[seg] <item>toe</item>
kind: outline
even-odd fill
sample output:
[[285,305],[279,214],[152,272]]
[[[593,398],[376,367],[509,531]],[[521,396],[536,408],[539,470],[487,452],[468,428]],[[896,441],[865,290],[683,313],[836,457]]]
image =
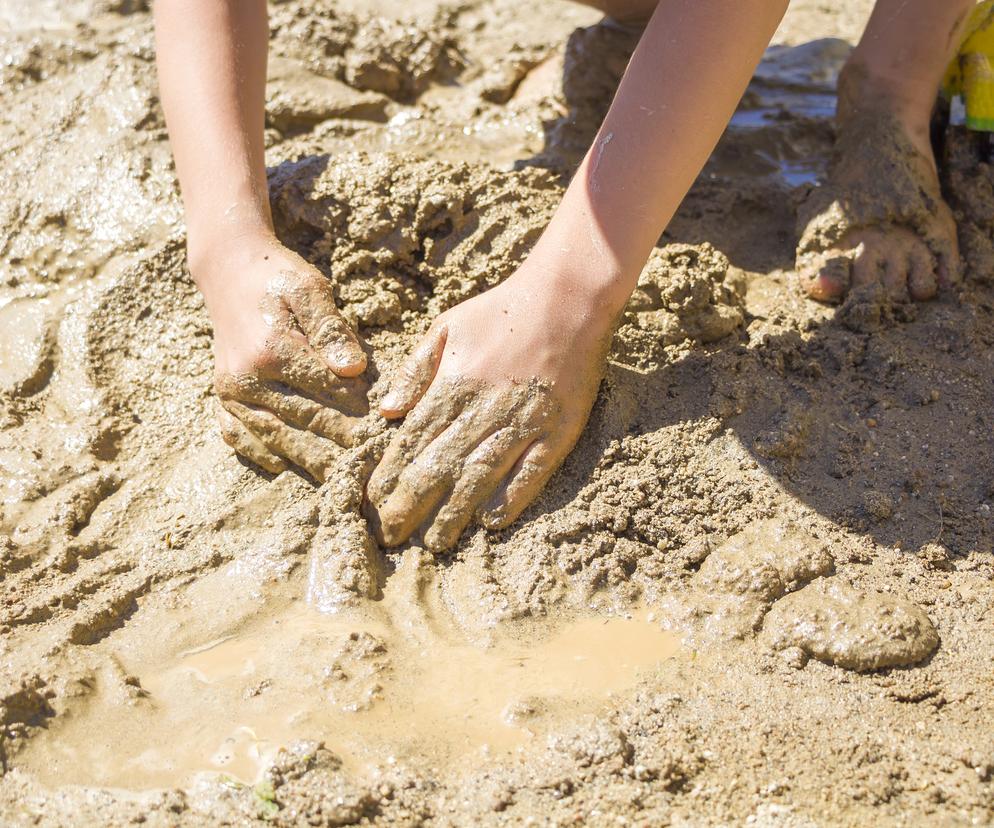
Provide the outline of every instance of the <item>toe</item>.
[[888,263],[895,255],[887,234],[875,229],[867,229],[847,235],[847,239],[853,246],[852,287],[861,287],[874,284],[887,284],[888,274]]
[[878,250],[882,263],[882,274],[884,287],[892,300],[906,302],[909,297],[908,275],[909,277],[907,249],[918,242],[913,237],[906,239],[903,231],[896,231],[881,240]]
[[938,284],[935,259],[924,244],[916,240],[916,244],[909,247],[907,251],[908,283],[908,290],[912,299],[916,301],[924,301],[932,298],[937,294]]
[[798,263],[798,272],[807,293],[812,299],[827,302],[840,300],[848,290],[851,277],[851,258],[842,251],[830,251],[805,261]]

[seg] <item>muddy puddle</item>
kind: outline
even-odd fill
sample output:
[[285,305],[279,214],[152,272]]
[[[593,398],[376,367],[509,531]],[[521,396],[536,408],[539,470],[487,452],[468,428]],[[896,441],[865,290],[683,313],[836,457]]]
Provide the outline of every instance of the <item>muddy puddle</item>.
[[[484,646],[468,642],[444,616],[444,610],[413,612],[408,599],[418,562],[409,555],[387,585],[382,600],[360,610],[323,613],[302,599],[270,605],[222,636],[203,635],[203,641],[162,658],[141,659],[139,639],[106,644],[107,653],[122,672],[96,676],[88,698],[79,711],[25,751],[21,764],[48,785],[81,784],[135,790],[189,785],[204,775],[250,784],[257,782],[281,748],[305,739],[324,742],[357,778],[377,776],[380,766],[401,763],[440,768],[471,757],[496,759],[529,747],[553,721],[559,724],[597,709],[676,653],[677,641],[646,610],[613,617],[581,617],[557,623],[546,620],[502,631]],[[163,619],[152,611],[141,636],[153,636]],[[197,625],[197,619],[184,612],[186,625]]]
[[755,175],[774,175],[790,188],[816,182],[825,172],[825,126],[834,120],[836,104],[835,86],[838,73],[851,49],[848,43],[834,38],[823,38],[795,47],[773,46],[768,50],[729,125],[732,141],[740,150],[725,162],[727,170],[739,174],[749,170]]
[[[0,96],[5,104],[0,271],[0,826],[407,825],[824,825],[991,824],[994,783],[994,623],[994,441],[991,169],[961,147],[949,181],[970,274],[957,295],[905,309],[863,304],[874,331],[804,298],[794,272],[798,206],[827,178],[837,75],[873,3],[796,1],[709,163],[652,255],[619,328],[605,379],[584,437],[532,508],[503,533],[472,528],[449,555],[378,549],[359,512],[365,463],[385,425],[370,414],[367,445],[341,453],[326,485],[289,471],[272,477],[237,461],[215,424],[210,321],[186,268],[180,201],[156,90],[152,28],[146,0],[0,0]],[[510,2],[274,1],[266,137],[273,211],[283,241],[335,279],[336,299],[368,345],[371,405],[435,316],[510,277],[541,233],[610,101],[633,44],[579,5]]]

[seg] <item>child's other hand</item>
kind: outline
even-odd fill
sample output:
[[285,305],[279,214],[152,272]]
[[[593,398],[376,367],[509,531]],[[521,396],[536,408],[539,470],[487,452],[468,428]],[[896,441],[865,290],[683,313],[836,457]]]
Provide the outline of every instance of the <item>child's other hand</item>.
[[427,548],[438,551],[452,547],[474,516],[489,529],[510,524],[537,495],[573,447],[586,422],[599,386],[614,323],[569,293],[556,289],[549,273],[526,263],[515,275],[497,287],[442,313],[393,379],[379,412],[388,419],[408,415],[372,476],[367,487],[367,511],[379,539],[388,546],[402,543],[420,528]]
[[339,446],[351,445],[357,418],[366,412],[366,383],[357,376],[365,370],[366,358],[359,341],[337,309],[327,277],[271,237],[233,239],[228,245],[211,247],[209,255],[190,262],[214,323],[215,387],[220,404],[218,414],[224,439],[236,452],[274,474],[285,469],[289,461],[323,482]]

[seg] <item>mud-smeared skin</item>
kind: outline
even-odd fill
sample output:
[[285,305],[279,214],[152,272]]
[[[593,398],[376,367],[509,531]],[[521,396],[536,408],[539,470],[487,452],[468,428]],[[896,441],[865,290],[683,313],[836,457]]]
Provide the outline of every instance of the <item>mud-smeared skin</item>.
[[[860,67],[849,65],[839,77],[838,134],[826,180],[809,194],[798,214],[799,239],[796,267],[807,292],[816,299],[835,301],[848,296],[847,305],[883,301],[897,304],[933,298],[941,287],[959,283],[961,273],[954,219],[942,195],[933,159],[921,155],[895,117],[868,97],[868,88]],[[860,310],[843,309],[860,328]]]
[[[239,463],[215,426],[211,323],[185,266],[177,197],[155,98],[146,3],[0,0],[2,81],[0,312],[0,824],[18,826],[391,825],[621,824],[894,825],[992,823],[994,696],[990,665],[994,531],[993,314],[983,243],[960,237],[967,270],[963,301],[901,306],[909,322],[866,335],[831,321],[832,309],[803,299],[793,277],[793,193],[770,171],[780,152],[823,170],[831,146],[828,117],[774,118],[749,132],[730,130],[652,259],[619,329],[589,421],[571,455],[520,519],[499,532],[470,527],[450,553],[382,549],[360,512],[363,485],[396,430],[371,413],[354,430],[352,449],[335,444],[324,484],[291,471],[268,476]],[[437,315],[511,276],[555,208],[561,183],[545,170],[511,165],[539,154],[550,169],[566,171],[578,143],[552,124],[568,112],[561,85],[609,97],[612,82],[561,76],[564,43],[598,16],[577,6],[487,0],[438,8],[379,7],[386,33],[364,38],[363,53],[416,79],[397,93],[350,86],[367,57],[349,54],[358,28],[380,31],[360,7],[294,0],[272,5],[277,58],[293,61],[294,87],[276,85],[279,126],[268,129],[272,192],[280,236],[318,272],[366,344],[371,407]],[[478,648],[511,629],[629,610],[640,603],[685,638],[683,651],[579,720],[570,705],[528,695],[507,706],[506,719],[537,732],[511,760],[473,750],[457,763],[391,761],[385,749],[364,772],[317,727],[283,751],[257,790],[209,778],[185,788],[142,793],[44,786],[26,770],[27,749],[59,750],[58,732],[98,711],[154,714],[159,700],[125,666],[261,627],[285,644],[263,654],[286,688],[306,672],[343,704],[366,704],[385,663],[416,663],[419,642]],[[282,600],[309,598],[339,618],[376,608],[400,578],[408,600],[400,635],[408,649],[383,652],[357,628],[306,659],[278,634]],[[855,40],[870,4],[794,0],[781,36],[794,45],[828,34]],[[945,181],[954,210],[986,234],[984,167],[957,153]],[[920,640],[926,614],[941,644],[913,665],[856,672],[805,650],[846,653],[855,667]],[[764,66],[766,91],[778,65],[806,66],[829,86],[842,48],[781,52]],[[327,106],[310,74],[351,87],[337,102],[376,96],[386,121]],[[858,635],[843,650],[822,625],[794,638],[815,605]],[[589,37],[570,73],[619,64]],[[820,585],[856,596],[825,609]],[[902,607],[899,624],[878,623],[883,601]],[[792,635],[780,650],[767,637],[780,618]],[[238,705],[265,704],[267,688],[259,682]],[[105,733],[82,727],[83,744],[98,744]]]
[[[259,311],[266,328],[262,341],[251,343],[240,353],[218,354],[214,385],[219,402],[218,414],[223,438],[235,451],[273,474],[285,470],[289,461],[323,482],[336,459],[336,446],[352,446],[361,417],[368,409],[365,398],[368,385],[362,378],[336,376],[333,366],[353,362],[358,347],[353,334],[337,309],[330,284],[322,275],[302,261],[299,268],[280,270],[268,281]],[[272,258],[280,258],[282,253],[276,244]]]
[[[425,546],[441,552],[452,547],[462,532],[509,475],[516,459],[533,443],[565,425],[547,387],[538,382],[528,382],[505,389],[489,388],[470,378],[441,379],[406,420],[370,480],[368,492],[370,518],[377,536],[389,547],[403,542],[423,524]],[[498,507],[482,519],[495,527],[510,522]]]

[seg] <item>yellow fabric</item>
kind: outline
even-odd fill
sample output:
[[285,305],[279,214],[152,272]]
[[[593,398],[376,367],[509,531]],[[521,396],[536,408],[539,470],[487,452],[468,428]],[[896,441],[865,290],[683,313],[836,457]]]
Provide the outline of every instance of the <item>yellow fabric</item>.
[[966,111],[966,125],[971,129],[994,132],[994,0],[985,0],[975,7],[967,24],[966,35],[956,56],[948,68],[943,81],[943,93],[949,100],[958,95],[963,98]]

